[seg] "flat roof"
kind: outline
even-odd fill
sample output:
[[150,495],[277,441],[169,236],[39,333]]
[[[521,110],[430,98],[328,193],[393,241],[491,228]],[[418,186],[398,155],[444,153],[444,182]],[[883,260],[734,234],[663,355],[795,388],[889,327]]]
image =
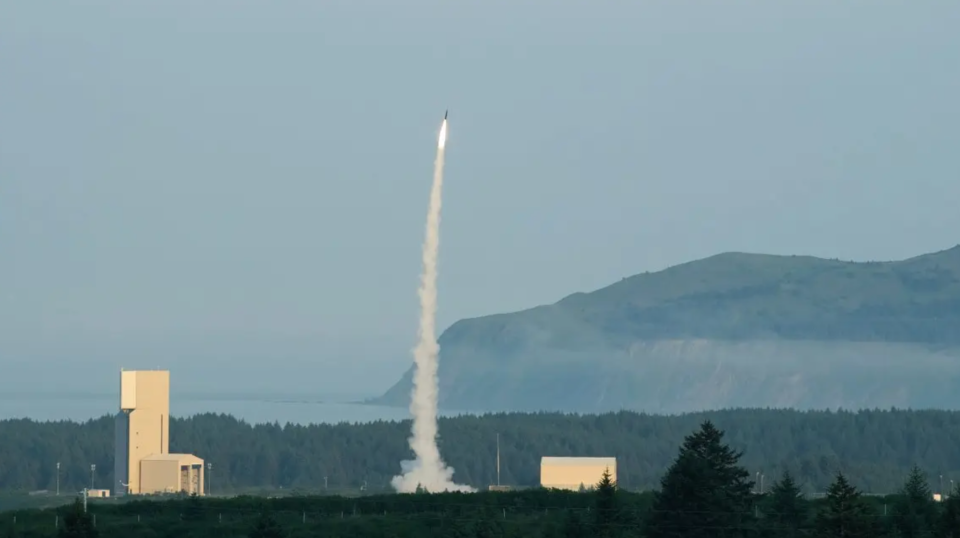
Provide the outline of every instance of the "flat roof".
[[195,455],[189,454],[168,453],[166,454],[152,454],[142,459],[141,461],[174,461],[182,463],[184,462],[199,463],[203,464],[203,460]]
[[541,466],[605,466],[615,468],[616,464],[616,457],[545,457],[541,459]]

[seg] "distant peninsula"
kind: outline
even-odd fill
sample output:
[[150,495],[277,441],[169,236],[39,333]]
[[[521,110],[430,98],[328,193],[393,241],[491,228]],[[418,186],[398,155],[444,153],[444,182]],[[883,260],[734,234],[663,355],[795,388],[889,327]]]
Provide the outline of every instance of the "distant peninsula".
[[[529,411],[604,412],[624,409],[660,413],[674,413],[738,407],[771,407],[804,409],[921,408],[960,409],[960,245],[943,251],[891,262],[850,262],[812,257],[725,253],[651,273],[639,274],[590,293],[575,293],[553,304],[517,312],[460,320],[440,336],[440,408],[467,411]],[[411,387],[412,368],[374,404],[407,406]]]

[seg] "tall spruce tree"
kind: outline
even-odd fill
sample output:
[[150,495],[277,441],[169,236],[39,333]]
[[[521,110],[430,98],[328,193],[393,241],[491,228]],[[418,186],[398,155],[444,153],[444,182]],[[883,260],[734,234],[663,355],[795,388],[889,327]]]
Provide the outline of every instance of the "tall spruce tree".
[[724,433],[707,420],[699,430],[685,438],[677,457],[661,480],[661,490],[657,493],[652,512],[647,520],[646,533],[649,538],[671,538],[679,536],[686,538],[731,538],[747,536],[753,529],[754,520],[752,512],[752,482],[748,471],[737,464],[742,455],[723,443]]
[[204,506],[199,496],[196,493],[192,493],[186,500],[183,506],[182,517],[184,521],[193,522],[200,522],[204,520]]
[[855,487],[850,484],[842,473],[838,473],[834,481],[828,489],[825,503],[817,515],[816,522],[816,538],[876,538],[878,526],[861,498],[861,494]]
[[283,538],[287,535],[282,527],[269,510],[263,510],[255,525],[248,534],[248,538]]
[[798,485],[788,471],[784,471],[780,479],[774,483],[769,493],[768,502],[760,525],[763,537],[774,538],[796,538],[808,535],[808,517],[807,504]]
[[894,505],[894,512],[893,523],[899,537],[906,538],[918,538],[928,536],[936,528],[937,520],[936,507],[932,498],[932,492],[928,485],[926,477],[918,467],[914,466],[906,482],[898,493],[898,497]]
[[595,507],[594,536],[602,538],[614,536],[616,527],[621,523],[619,513],[616,482],[612,478],[609,469],[605,469],[595,489]]
[[943,501],[942,512],[939,519],[939,526],[940,535],[944,538],[960,538],[960,484],[957,485],[947,499]]
[[562,532],[562,536],[565,538],[590,538],[591,534],[589,530],[578,513],[574,510],[568,509],[565,516]]
[[84,511],[81,501],[77,498],[64,518],[64,523],[58,532],[59,538],[96,538],[100,535],[93,523],[91,516]]

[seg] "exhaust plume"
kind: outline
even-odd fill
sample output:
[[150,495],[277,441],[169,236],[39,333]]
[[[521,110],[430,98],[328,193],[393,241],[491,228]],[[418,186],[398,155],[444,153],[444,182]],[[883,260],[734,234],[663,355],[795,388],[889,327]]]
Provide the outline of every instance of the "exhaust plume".
[[419,340],[413,351],[415,363],[410,411],[413,416],[412,436],[408,439],[416,460],[400,462],[403,474],[392,479],[392,486],[400,493],[413,493],[420,487],[430,492],[455,491],[474,491],[468,486],[455,484],[452,480],[454,470],[446,465],[441,458],[436,440],[438,432],[437,420],[438,383],[437,378],[439,346],[437,342],[435,323],[437,304],[437,267],[439,244],[439,231],[442,197],[444,155],[447,132],[447,121],[445,116],[440,130],[422,253],[422,270],[420,286],[418,291],[421,310],[418,333]]

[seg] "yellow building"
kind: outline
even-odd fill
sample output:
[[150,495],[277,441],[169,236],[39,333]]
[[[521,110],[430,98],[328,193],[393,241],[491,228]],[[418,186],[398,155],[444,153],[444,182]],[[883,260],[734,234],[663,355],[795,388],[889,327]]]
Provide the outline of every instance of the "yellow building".
[[599,482],[605,470],[610,474],[611,480],[616,481],[617,473],[617,463],[615,457],[541,457],[541,487],[548,488],[578,490],[582,487],[589,489],[595,487]]
[[[120,388],[120,410],[115,421],[115,495],[134,494],[147,494],[185,491],[203,494],[203,461],[194,456],[181,454],[169,455],[169,436],[170,378],[169,371],[121,371]],[[197,473],[196,465],[202,467]]]
[[195,456],[187,454],[158,454],[145,457],[140,463],[140,482],[142,491],[154,493],[181,493],[203,495],[204,471],[203,460]]

